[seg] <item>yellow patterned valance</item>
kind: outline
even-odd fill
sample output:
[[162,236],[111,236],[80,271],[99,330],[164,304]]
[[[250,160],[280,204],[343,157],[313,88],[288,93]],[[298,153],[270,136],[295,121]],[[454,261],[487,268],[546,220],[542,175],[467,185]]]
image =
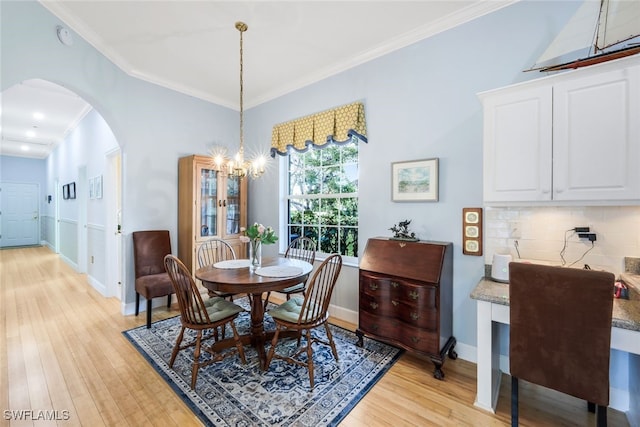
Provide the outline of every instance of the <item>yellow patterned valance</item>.
[[309,145],[323,146],[329,143],[347,143],[355,139],[366,142],[366,124],[364,110],[364,106],[360,101],[283,123],[275,125],[272,132],[271,157],[275,157],[275,154],[286,155],[290,147],[300,152],[306,151]]

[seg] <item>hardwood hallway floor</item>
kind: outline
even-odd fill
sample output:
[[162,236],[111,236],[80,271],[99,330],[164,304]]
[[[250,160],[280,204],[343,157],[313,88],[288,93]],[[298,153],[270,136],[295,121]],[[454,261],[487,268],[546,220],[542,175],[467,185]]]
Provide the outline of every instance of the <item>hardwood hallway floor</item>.
[[[0,250],[0,407],[3,411],[0,426],[25,426],[76,425],[93,426],[189,426],[201,424],[182,401],[123,336],[121,331],[145,324],[145,316],[121,316],[119,300],[101,297],[87,282],[86,276],[76,273],[46,247]],[[475,364],[460,360],[448,360],[445,365],[446,381],[433,379],[431,363],[405,354],[348,415],[340,426],[510,426],[508,377],[504,378],[497,415],[474,408],[475,386]],[[549,391],[523,384],[521,388],[521,426],[595,426],[595,417],[586,411],[586,403]],[[37,418],[44,411],[53,411],[59,421],[29,420],[23,421],[11,420],[19,414]],[[609,426],[629,426],[623,414],[609,409]],[[154,310],[153,321],[179,314],[175,306],[170,310],[163,306]],[[340,324],[353,330],[356,325]]]

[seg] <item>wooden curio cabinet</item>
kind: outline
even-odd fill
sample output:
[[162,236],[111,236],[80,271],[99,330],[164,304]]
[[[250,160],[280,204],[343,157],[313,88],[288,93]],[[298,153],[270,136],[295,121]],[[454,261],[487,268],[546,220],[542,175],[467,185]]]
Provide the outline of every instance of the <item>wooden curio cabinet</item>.
[[234,177],[228,177],[225,173],[218,171],[210,156],[193,155],[179,159],[178,174],[178,256],[192,273],[198,268],[197,261],[197,250],[203,242],[214,237],[220,238],[228,242],[233,248],[238,258],[245,258],[246,246],[240,240],[240,229],[247,226],[247,180]]
[[358,345],[363,345],[363,336],[366,335],[429,358],[435,364],[434,377],[438,379],[444,379],[442,368],[446,354],[455,359],[457,355],[454,349],[456,341],[452,334],[453,244],[448,242],[408,241],[394,240],[386,238],[373,238],[368,240],[364,253],[360,261],[359,280],[359,326],[356,332],[358,339]]

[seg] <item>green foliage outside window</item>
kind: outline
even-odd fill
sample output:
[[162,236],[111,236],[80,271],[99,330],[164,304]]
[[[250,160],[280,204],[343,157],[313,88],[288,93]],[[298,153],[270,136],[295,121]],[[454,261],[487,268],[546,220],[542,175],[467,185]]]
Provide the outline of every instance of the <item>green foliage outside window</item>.
[[311,237],[318,245],[318,251],[325,253],[339,253],[344,256],[358,257],[358,147],[356,141],[342,146],[332,144],[320,149],[311,149],[305,153],[291,152],[289,158],[288,241],[300,236]]

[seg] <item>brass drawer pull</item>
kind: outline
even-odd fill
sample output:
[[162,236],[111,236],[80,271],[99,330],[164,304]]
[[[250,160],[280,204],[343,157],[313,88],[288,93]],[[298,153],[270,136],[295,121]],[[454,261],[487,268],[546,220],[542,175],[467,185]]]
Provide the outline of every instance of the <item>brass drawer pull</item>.
[[419,295],[418,294],[416,291],[413,291],[409,293],[409,297],[412,299],[417,300]]
[[391,301],[394,306],[398,306],[399,304],[397,301],[393,300]]
[[414,312],[413,311],[410,315],[410,316],[414,321],[418,320],[419,316],[418,313]]
[[412,342],[415,344],[419,342],[421,340],[418,337],[414,336],[412,337],[411,338]]
[[378,284],[373,282],[369,284],[370,289],[373,290],[377,290],[379,286],[378,285]]
[[375,302],[371,302],[370,305],[370,307],[374,309],[374,310],[378,308],[379,305]]
[[398,288],[400,286],[397,282],[393,281],[390,282],[390,283],[393,288]]

